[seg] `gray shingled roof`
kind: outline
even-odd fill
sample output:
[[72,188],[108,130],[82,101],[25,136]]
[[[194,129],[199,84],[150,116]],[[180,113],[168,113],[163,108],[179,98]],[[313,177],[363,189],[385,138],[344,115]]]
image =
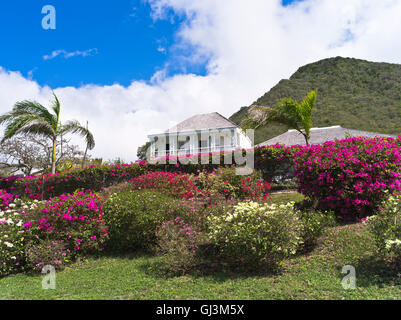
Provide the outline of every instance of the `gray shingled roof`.
[[[336,139],[345,139],[347,134],[354,137],[360,136],[373,137],[377,136],[382,137],[391,137],[396,138],[396,135],[391,135],[372,132],[344,128],[340,126],[331,126],[333,127],[319,128],[312,128],[311,131],[310,144],[321,144],[327,141],[332,141]],[[287,146],[298,145],[306,145],[305,139],[302,134],[297,131],[292,129],[278,136],[259,144],[258,146],[262,146],[279,144],[283,144]]]
[[185,132],[199,130],[208,130],[228,128],[234,128],[238,127],[237,125],[220,114],[216,112],[211,113],[195,115],[185,120],[173,127],[166,131],[166,133],[177,132]]

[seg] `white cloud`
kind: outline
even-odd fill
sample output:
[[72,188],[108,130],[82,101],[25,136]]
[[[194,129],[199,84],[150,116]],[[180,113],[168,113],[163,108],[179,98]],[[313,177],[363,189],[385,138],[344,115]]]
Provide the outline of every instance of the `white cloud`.
[[79,50],[71,52],[67,52],[66,50],[59,49],[61,50],[55,50],[49,55],[44,55],[43,58],[45,60],[50,60],[55,58],[61,55],[66,59],[76,56],[80,56],[85,57],[94,55],[98,53],[98,49],[97,48],[94,48],[83,51],[79,51]]
[[[251,103],[283,78],[287,78],[302,65],[324,58],[340,55],[370,60],[401,63],[401,19],[401,0],[307,0],[288,7],[282,7],[279,0],[205,0],[199,1],[177,0],[148,0],[152,5],[154,19],[171,18],[169,9],[186,18],[177,35],[177,40],[172,49],[176,54],[168,64],[154,75],[150,82],[134,81],[128,88],[119,85],[107,86],[89,85],[77,88],[69,87],[55,89],[63,104],[63,119],[75,118],[84,123],[88,118],[90,128],[94,133],[98,144],[92,154],[108,159],[120,156],[126,160],[135,160],[137,147],[146,141],[146,135],[163,130],[193,114],[217,111],[228,117],[242,106]],[[40,86],[34,81],[24,78],[21,74],[0,69],[0,112],[8,111],[16,101],[24,99],[36,99],[45,104],[50,97],[50,88]],[[207,76],[188,74],[168,76],[169,65],[203,63],[207,57]]]

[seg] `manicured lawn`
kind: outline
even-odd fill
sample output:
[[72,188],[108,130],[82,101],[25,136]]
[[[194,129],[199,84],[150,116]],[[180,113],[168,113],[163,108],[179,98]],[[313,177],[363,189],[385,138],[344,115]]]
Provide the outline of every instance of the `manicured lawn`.
[[304,200],[305,197],[301,194],[295,191],[278,191],[280,192],[275,192],[269,195],[269,202],[278,204],[285,203],[292,201],[298,202]]

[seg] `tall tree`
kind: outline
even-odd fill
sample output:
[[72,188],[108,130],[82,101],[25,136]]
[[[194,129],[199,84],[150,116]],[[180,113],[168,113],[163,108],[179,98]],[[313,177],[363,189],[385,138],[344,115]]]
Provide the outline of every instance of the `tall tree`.
[[54,99],[51,101],[50,112],[47,108],[35,101],[29,101],[27,100],[16,103],[11,111],[0,116],[0,124],[5,124],[6,126],[1,143],[19,134],[31,134],[41,136],[51,140],[52,148],[52,155],[51,159],[52,173],[56,173],[56,156],[57,138],[69,133],[78,134],[84,138],[89,149],[92,150],[95,145],[95,142],[92,133],[85,127],[81,126],[79,122],[75,120],[68,121],[63,125],[60,120],[60,103],[56,95],[53,93]]
[[304,137],[307,145],[310,145],[310,130],[312,127],[312,112],[316,102],[317,90],[311,90],[299,104],[295,99],[287,98],[282,98],[276,106],[272,108],[262,107],[255,107],[255,115],[245,119],[241,126],[244,128],[254,128],[274,122],[286,125],[289,129],[294,129],[301,133]]

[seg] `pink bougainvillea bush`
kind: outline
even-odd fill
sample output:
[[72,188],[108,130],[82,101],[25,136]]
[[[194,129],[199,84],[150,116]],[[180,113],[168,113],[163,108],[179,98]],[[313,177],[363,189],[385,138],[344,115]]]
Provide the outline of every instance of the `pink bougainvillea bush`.
[[13,202],[14,198],[14,196],[13,195],[9,193],[5,190],[0,189],[0,211],[4,211],[7,210],[10,203]]
[[317,145],[301,148],[294,154],[295,172],[299,185],[299,191],[313,200],[318,200],[319,206],[325,209],[333,209],[345,219],[352,219],[368,215],[374,211],[386,197],[385,193],[387,189],[390,193],[401,190],[401,138],[394,139],[390,138],[378,138],[355,137],[343,140],[327,142],[322,145]]
[[73,194],[64,194],[48,200],[43,203],[39,203],[35,209],[28,212],[25,217],[24,228],[30,231],[33,239],[37,239],[39,243],[41,240],[63,241],[63,245],[69,254],[74,257],[78,255],[95,252],[102,250],[107,236],[107,228],[104,223],[103,212],[103,204],[104,200],[95,193],[88,190],[86,191],[78,191]]

